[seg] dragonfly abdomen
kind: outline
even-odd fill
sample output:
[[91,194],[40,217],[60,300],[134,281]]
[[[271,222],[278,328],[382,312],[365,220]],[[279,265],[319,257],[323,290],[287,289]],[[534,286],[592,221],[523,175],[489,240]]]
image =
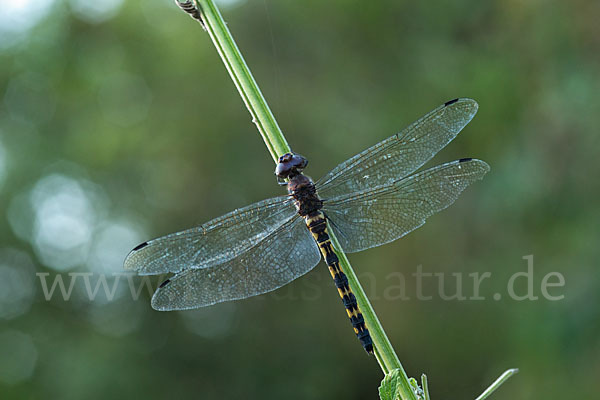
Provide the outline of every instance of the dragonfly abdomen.
[[344,305],[348,316],[356,334],[362,346],[369,354],[373,354],[373,346],[371,337],[365,323],[364,318],[359,308],[356,298],[351,289],[348,283],[348,279],[341,268],[338,257],[334,250],[329,236],[327,230],[327,224],[326,219],[323,213],[318,210],[305,217],[305,221],[308,228],[313,236],[328,267],[331,275],[334,280],[336,287]]

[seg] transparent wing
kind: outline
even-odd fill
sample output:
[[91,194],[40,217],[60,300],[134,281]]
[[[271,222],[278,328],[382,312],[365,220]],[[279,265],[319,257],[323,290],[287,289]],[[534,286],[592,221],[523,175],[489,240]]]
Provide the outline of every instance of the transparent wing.
[[169,235],[143,243],[130,252],[124,263],[124,269],[137,271],[141,275],[157,274],[170,272],[175,273],[189,269],[205,268],[226,262],[246,251],[288,222],[297,214],[292,201],[286,195],[262,201],[234,211],[213,220],[201,226]]
[[323,211],[331,222],[331,227],[345,252],[355,252],[387,243],[403,236],[424,224],[426,218],[446,208],[454,202],[462,191],[471,183],[482,178],[489,170],[489,166],[484,161],[473,159],[462,159],[434,167],[410,176],[388,185],[371,190],[355,193],[329,201],[324,202]]
[[406,176],[419,168],[456,137],[459,132],[471,121],[478,109],[477,103],[473,100],[464,98],[450,101],[432,111],[397,134],[383,141],[360,153],[339,165],[317,182],[317,191],[322,199],[332,199],[338,196],[361,191],[366,189],[390,184]]
[[221,264],[202,269],[189,269],[178,274],[160,287],[152,298],[152,307],[163,311],[196,308],[206,306],[225,301],[241,299],[275,290],[311,270],[320,261],[320,252],[303,219],[297,216],[269,234],[266,238],[247,251]]

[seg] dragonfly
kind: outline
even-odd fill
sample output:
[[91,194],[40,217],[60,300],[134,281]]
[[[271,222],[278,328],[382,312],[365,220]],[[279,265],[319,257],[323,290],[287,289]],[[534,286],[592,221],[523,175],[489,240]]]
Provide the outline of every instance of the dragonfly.
[[482,178],[490,169],[487,163],[478,159],[463,158],[414,173],[458,135],[477,113],[478,105],[473,99],[462,98],[449,101],[430,112],[400,132],[378,143],[340,164],[316,182],[302,173],[308,164],[307,158],[295,153],[288,153],[279,157],[275,172],[278,183],[287,186],[288,194],[264,200],[233,211],[199,226],[142,243],[133,249],[125,259],[124,268],[142,275],[174,274],[161,284],[152,297],[151,306],[160,311],[192,309],[263,294],[282,287],[310,271],[324,258],[356,335],[366,352],[373,354],[373,342],[363,316],[331,240],[330,231],[335,235],[343,253],[357,252],[393,241],[422,226],[427,218],[451,205],[468,185]]

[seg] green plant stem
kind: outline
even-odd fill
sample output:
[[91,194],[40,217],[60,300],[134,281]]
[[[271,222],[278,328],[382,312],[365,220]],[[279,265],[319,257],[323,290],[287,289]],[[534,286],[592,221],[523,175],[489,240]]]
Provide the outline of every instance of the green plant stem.
[[426,375],[424,374],[422,374],[421,379],[421,384],[424,394],[424,400],[431,400],[430,397],[428,384],[428,380]]
[[239,50],[218,9],[212,0],[195,0],[197,6],[200,11],[207,31],[252,117],[252,121],[257,127],[273,159],[277,162],[279,156],[291,151],[289,146],[248,67]]
[[483,400],[487,398],[496,390],[508,379],[517,373],[518,373],[518,369],[510,369],[506,371],[489,386],[476,400]]
[[[276,163],[279,156],[291,150],[240,52],[218,9],[212,0],[195,0],[207,30],[216,48],[248,109],[269,151]],[[348,278],[350,286],[356,297],[373,340],[375,355],[384,373],[388,372],[394,369],[400,369],[404,379],[403,386],[406,392],[402,398],[411,399],[416,398],[410,387],[408,380],[399,360],[350,264],[330,229],[333,244],[340,258],[342,267]]]

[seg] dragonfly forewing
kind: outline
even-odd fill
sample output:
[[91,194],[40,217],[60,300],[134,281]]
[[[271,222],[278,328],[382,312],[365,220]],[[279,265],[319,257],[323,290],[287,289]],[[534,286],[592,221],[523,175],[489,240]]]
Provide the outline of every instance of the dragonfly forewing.
[[489,167],[485,162],[475,159],[462,159],[437,166],[399,180],[390,184],[339,197],[333,200],[323,202],[323,211],[331,223],[330,225],[345,252],[355,252],[384,244],[402,237],[425,223],[426,218],[446,208],[454,202],[462,191],[470,184],[480,179],[489,171]]
[[223,263],[208,268],[184,270],[163,284],[152,297],[152,307],[162,311],[188,309],[206,306],[226,301],[241,299],[275,290],[313,269],[321,257],[317,245],[305,225],[303,219],[297,216],[288,221],[245,252]]
[[297,215],[292,201],[286,195],[274,198],[268,199],[234,211],[213,220],[201,226],[172,234],[143,243],[130,252],[125,261],[124,265],[125,269],[137,271],[141,275],[146,275],[166,273],[176,273],[186,269],[198,269],[205,268],[226,262],[245,252],[287,223]]
[[458,135],[461,130],[468,124],[477,112],[478,106],[474,100],[464,98],[450,101],[430,112],[397,134],[373,146],[340,164],[316,183],[319,196],[326,200],[351,193],[360,192],[366,189],[388,185],[395,182],[413,172],[423,165]]

